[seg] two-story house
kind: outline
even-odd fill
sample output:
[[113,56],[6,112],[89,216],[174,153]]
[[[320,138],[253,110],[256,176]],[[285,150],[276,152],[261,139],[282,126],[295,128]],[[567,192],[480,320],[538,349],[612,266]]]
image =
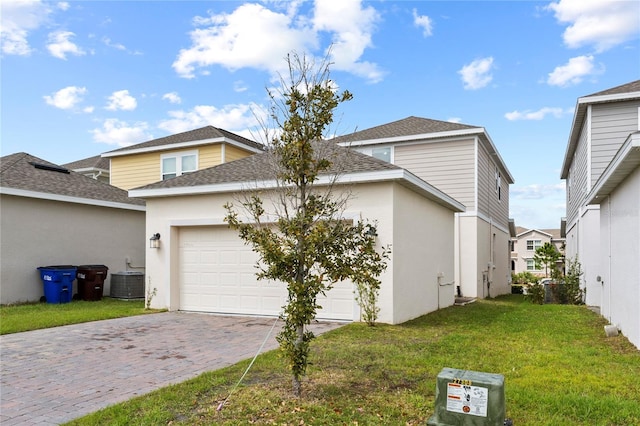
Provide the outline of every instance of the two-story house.
[[[516,236],[511,239],[511,267],[512,273],[528,272],[541,277],[545,276],[545,269],[543,265],[537,264],[534,259],[535,254],[537,249],[547,243],[552,244],[561,255],[562,253],[562,259],[557,267],[561,268],[564,259],[565,239],[561,235],[561,229],[529,229],[517,226],[516,229]],[[549,275],[550,272],[546,271]]]
[[579,98],[577,102],[561,174],[566,183],[567,210],[566,219],[566,243],[568,260],[575,258],[581,263],[587,304],[600,307],[602,315],[619,328],[636,346],[640,347],[640,95],[640,80],[632,82]]
[[[486,130],[480,127],[411,116],[397,121],[334,138],[336,143],[389,162],[405,169],[462,203],[467,208],[465,212],[456,213],[454,238],[455,250],[455,283],[458,294],[467,297],[486,297],[510,293],[510,255],[509,186],[515,181]],[[422,244],[431,244],[426,238]]]
[[103,153],[102,157],[110,160],[110,183],[115,186],[126,190],[163,180],[246,157],[264,151],[263,145],[228,131],[211,126],[201,128],[156,139]]

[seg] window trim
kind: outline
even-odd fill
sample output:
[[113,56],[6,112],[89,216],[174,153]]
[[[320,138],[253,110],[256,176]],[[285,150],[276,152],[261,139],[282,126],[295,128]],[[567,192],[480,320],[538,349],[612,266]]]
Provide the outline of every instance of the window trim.
[[[184,151],[161,154],[160,159],[160,179],[165,181],[165,175],[172,174],[174,173],[164,173],[164,160],[166,159],[175,158],[176,164],[175,177],[183,175],[183,174],[193,172],[198,170],[199,160],[198,150],[193,150],[189,151]],[[191,170],[183,170],[182,163],[183,157],[195,156],[195,169]]]
[[[527,239],[526,242],[526,247],[527,251],[533,251],[537,250],[537,248],[542,247],[542,240],[540,239]],[[530,243],[531,241],[531,247],[533,248],[529,248],[530,246],[529,242]],[[536,248],[536,243],[537,242],[539,243]]]

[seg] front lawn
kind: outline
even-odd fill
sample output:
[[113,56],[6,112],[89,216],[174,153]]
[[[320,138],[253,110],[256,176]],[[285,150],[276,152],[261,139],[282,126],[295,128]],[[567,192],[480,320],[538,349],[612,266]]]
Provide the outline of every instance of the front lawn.
[[437,374],[445,367],[504,374],[508,416],[517,425],[640,425],[640,352],[622,336],[606,338],[603,330],[604,320],[583,306],[555,305],[532,305],[520,295],[511,295],[491,300],[484,300],[462,307],[450,307],[398,326],[380,325],[372,328],[360,323],[350,324],[321,336],[312,343],[312,364],[303,383],[303,398],[297,399],[291,395],[291,379],[277,350],[260,356],[242,383],[220,411],[216,409],[228,395],[248,365],[246,361],[108,408],[72,422],[73,425],[149,425],[168,424],[175,425],[246,424],[315,425],[341,424],[350,425],[424,425],[433,412]]
[[0,334],[6,334],[72,324],[158,312],[158,310],[145,310],[144,300],[121,300],[105,297],[98,301],[73,301],[61,304],[35,303],[12,305],[0,305]]

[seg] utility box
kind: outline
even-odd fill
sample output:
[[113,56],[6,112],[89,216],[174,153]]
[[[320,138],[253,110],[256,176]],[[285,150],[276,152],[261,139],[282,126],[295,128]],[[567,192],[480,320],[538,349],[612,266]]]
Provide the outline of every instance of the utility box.
[[427,425],[440,426],[504,426],[506,411],[504,383],[504,375],[447,368],[443,368],[437,377],[435,408],[435,414],[428,420]]

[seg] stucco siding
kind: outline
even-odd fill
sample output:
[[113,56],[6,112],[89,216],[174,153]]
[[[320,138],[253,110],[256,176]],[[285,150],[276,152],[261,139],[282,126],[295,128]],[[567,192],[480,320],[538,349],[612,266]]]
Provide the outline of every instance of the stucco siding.
[[591,120],[592,125],[591,130],[591,182],[595,183],[601,175],[604,170],[627,138],[629,134],[638,130],[638,126],[640,101],[630,101],[626,102],[622,102],[592,105]]
[[[126,257],[135,266],[145,266],[145,248],[148,244],[148,237],[145,233],[145,212],[44,200],[8,195],[0,195],[1,256],[0,261],[0,295],[2,304],[38,300],[43,294],[43,285],[36,267],[54,265],[71,265],[104,264],[110,269],[104,287],[104,294],[109,295],[111,273],[127,270]],[[77,291],[77,282],[74,282],[74,295]]]
[[405,322],[419,315],[452,305],[454,301],[455,291],[454,260],[454,215],[450,210],[429,201],[402,186],[396,185],[394,189],[394,214],[393,219],[394,237],[393,241],[394,269],[394,323]]
[[396,145],[394,149],[394,163],[406,169],[465,205],[468,210],[475,210],[475,139],[454,140],[442,142]]
[[601,205],[601,240],[600,244],[601,254],[601,261],[598,273],[602,276],[601,286],[602,300],[601,314],[613,324],[617,325],[621,331],[635,346],[640,348],[640,272],[640,203],[640,166],[634,172],[623,181]]

